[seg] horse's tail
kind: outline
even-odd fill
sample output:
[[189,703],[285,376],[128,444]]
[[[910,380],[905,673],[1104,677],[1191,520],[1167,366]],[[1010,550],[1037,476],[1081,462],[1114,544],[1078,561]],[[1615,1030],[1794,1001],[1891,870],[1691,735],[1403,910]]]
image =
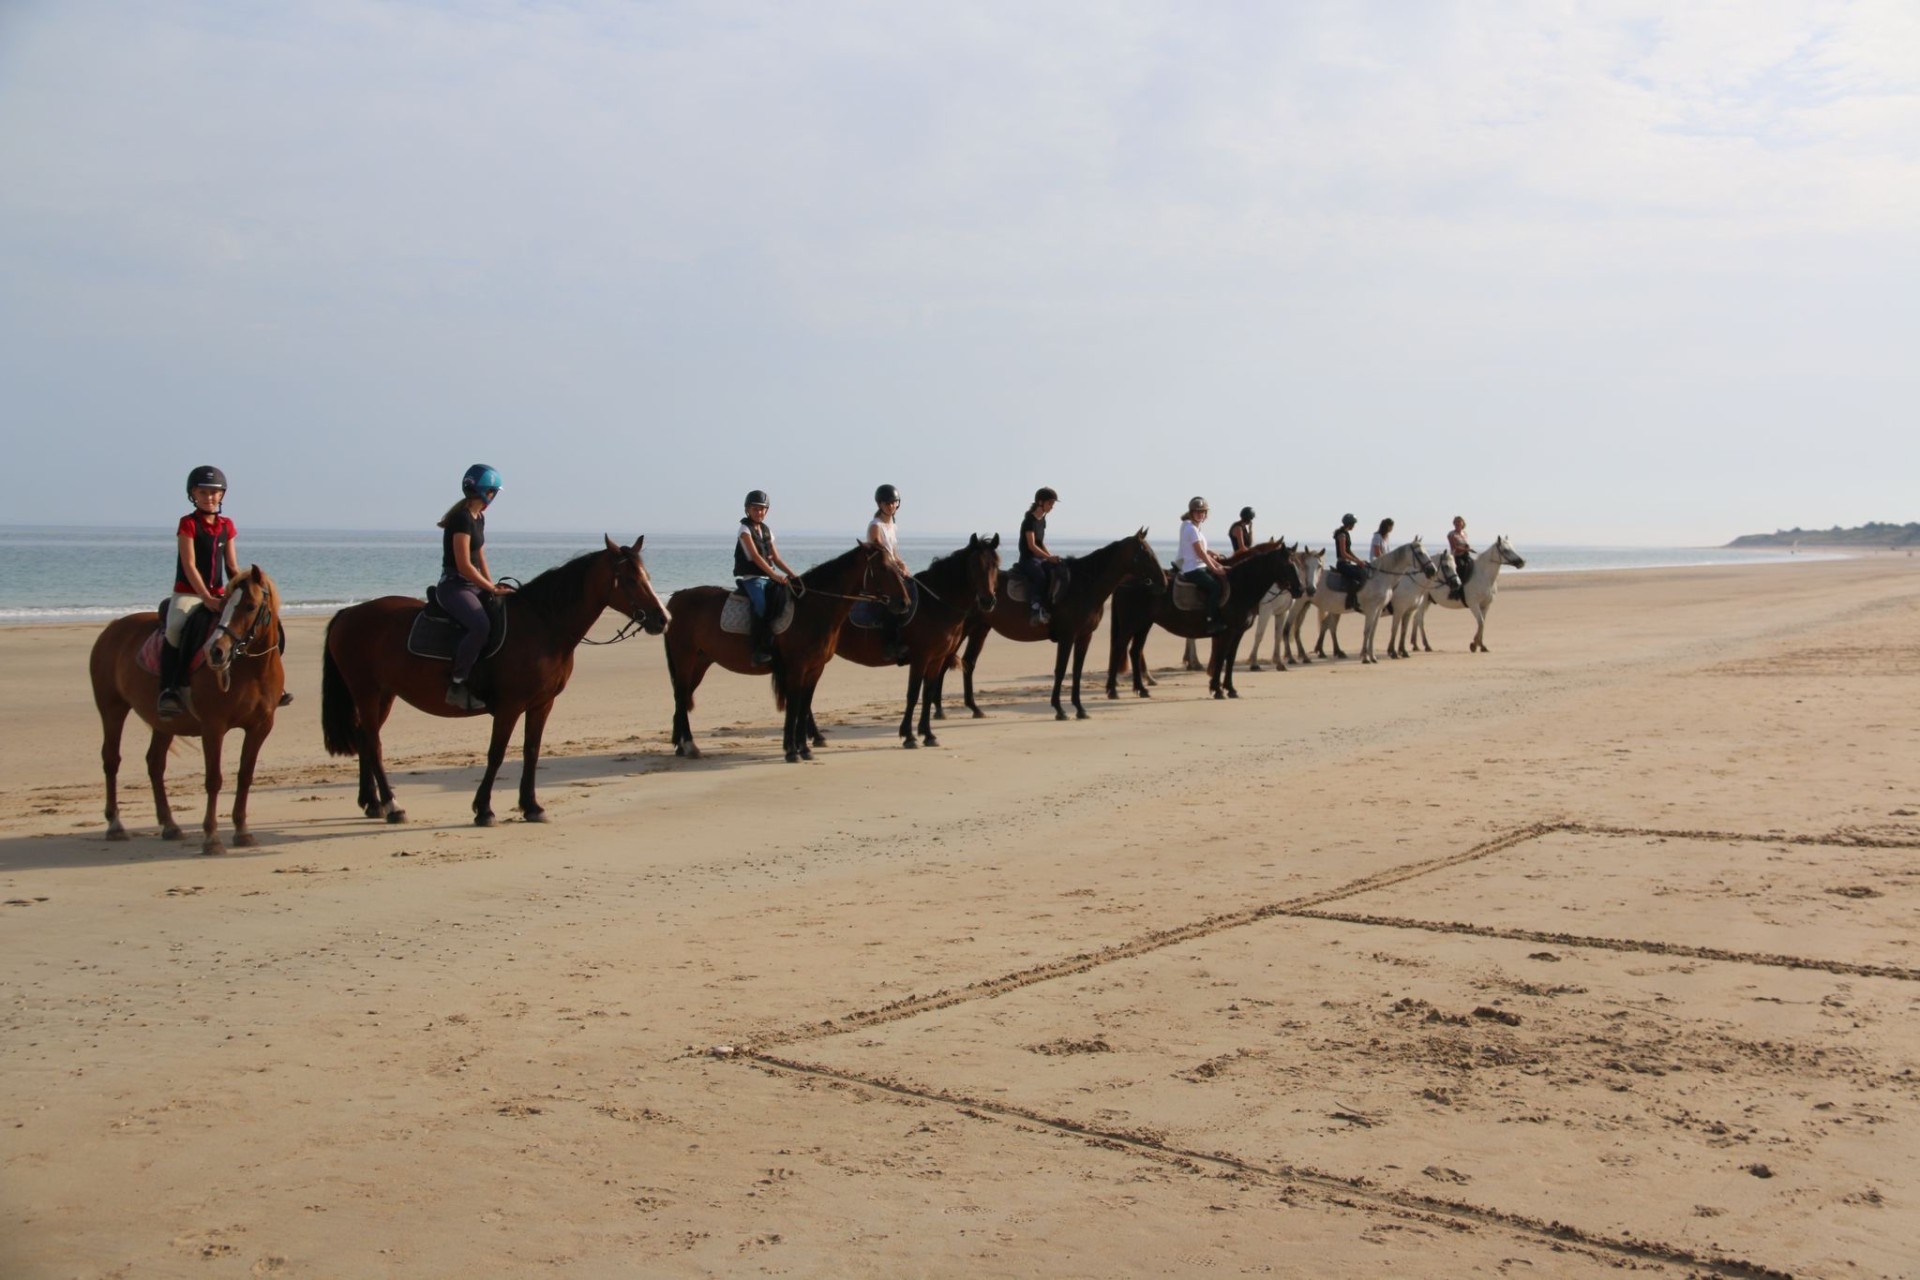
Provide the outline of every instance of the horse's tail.
[[323,643],[323,661],[321,717],[324,746],[329,754],[339,756],[356,756],[361,748],[357,715],[352,697],[328,644],[332,622],[330,621]]

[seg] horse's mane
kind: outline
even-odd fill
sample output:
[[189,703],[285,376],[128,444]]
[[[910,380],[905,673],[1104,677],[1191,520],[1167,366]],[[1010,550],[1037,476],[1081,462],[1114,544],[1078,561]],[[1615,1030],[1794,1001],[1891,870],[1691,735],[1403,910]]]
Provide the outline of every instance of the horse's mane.
[[1126,535],[1092,551],[1076,556],[1063,556],[1062,559],[1075,564],[1100,560],[1123,549],[1123,544],[1139,539],[1139,534]]
[[850,550],[807,570],[800,575],[800,580],[809,587],[824,586],[830,577],[843,571],[852,557],[860,553],[867,543],[856,543]]
[[978,539],[976,534],[976,540],[954,551],[937,557],[920,573],[913,576],[932,582],[945,578],[964,578],[966,569],[964,562],[966,557],[981,546],[990,545],[986,539]]
[[519,606],[541,615],[559,612],[579,599],[583,592],[583,583],[595,560],[607,553],[603,550],[592,550],[584,553],[560,565],[546,570],[519,588],[509,599],[519,602]]

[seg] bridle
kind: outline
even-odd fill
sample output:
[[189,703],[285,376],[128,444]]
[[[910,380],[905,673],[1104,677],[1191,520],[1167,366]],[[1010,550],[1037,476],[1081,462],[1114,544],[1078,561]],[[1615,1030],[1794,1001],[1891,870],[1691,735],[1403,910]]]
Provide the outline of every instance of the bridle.
[[[597,646],[617,644],[638,634],[646,628],[647,610],[642,606],[634,610],[623,610],[627,620],[612,637],[606,640],[596,640],[582,636],[582,643]],[[622,575],[629,553],[623,548],[613,570],[613,590],[617,592],[622,587]],[[650,579],[646,578],[644,566],[639,560],[638,556],[634,554],[635,586],[644,580],[650,585]]]

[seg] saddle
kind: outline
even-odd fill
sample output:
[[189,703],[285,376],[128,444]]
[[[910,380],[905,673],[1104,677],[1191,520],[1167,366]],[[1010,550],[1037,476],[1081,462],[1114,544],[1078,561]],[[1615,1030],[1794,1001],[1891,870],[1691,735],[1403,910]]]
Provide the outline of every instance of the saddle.
[[1357,592],[1374,576],[1371,566],[1342,563],[1326,571],[1330,585],[1336,590],[1350,593]]
[[[205,663],[207,642],[220,611],[202,607],[189,614],[182,630],[180,649],[189,658],[186,675],[198,670]],[[165,631],[172,600],[170,596],[157,607],[158,621],[156,628],[142,644],[136,655],[137,665],[148,674],[158,677],[161,651],[165,641]]]
[[[410,654],[432,660],[451,661],[465,630],[438,602],[436,587],[429,586],[426,593],[426,605],[416,616],[408,634],[406,646]],[[507,619],[504,599],[490,594],[483,597],[489,625],[489,639],[482,652],[482,658],[490,658],[499,652],[507,637]]]
[[[1025,575],[1017,569],[1002,575],[1001,580],[1005,585],[1007,597],[1011,602],[1030,603],[1030,585]],[[1071,573],[1065,561],[1052,566],[1049,606],[1059,601],[1071,581]]]
[[908,579],[908,610],[902,615],[893,615],[884,602],[862,600],[853,605],[848,617],[849,624],[860,629],[871,630],[881,629],[894,622],[903,628],[916,615],[920,599],[920,585],[916,580]]
[[[1205,590],[1196,584],[1180,580],[1176,572],[1170,577],[1171,597],[1173,608],[1180,611],[1204,611],[1207,603]],[[1222,610],[1231,597],[1231,586],[1228,578],[1222,577],[1220,581],[1222,590],[1221,604]]]
[[[722,632],[739,635],[751,635],[752,612],[750,603],[743,592],[735,591],[728,595],[721,613],[720,624]],[[771,618],[769,630],[774,635],[783,634],[791,624],[794,614],[794,597],[791,591],[782,591],[783,605]]]

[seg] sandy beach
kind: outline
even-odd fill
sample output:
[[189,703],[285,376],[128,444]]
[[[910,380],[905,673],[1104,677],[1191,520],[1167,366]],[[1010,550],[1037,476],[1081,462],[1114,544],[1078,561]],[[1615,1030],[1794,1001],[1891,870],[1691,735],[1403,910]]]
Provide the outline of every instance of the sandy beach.
[[[396,710],[386,741],[405,826],[360,817],[351,762],[325,756],[318,729],[320,621],[293,626],[290,688],[251,806],[259,846],[214,859],[157,838],[133,725],[121,778],[131,845],[104,841],[98,727],[84,676],[92,626],[0,629],[0,971],[8,998],[0,1050],[0,1274],[9,1277],[1474,1275],[1920,1276],[1920,563],[1884,558],[1685,570],[1503,576],[1484,655],[1469,655],[1466,615],[1433,611],[1434,654],[1242,674],[1237,702],[1209,700],[1203,676],[1161,670],[1153,699],[1105,700],[1105,631],[1089,659],[1088,722],[1056,723],[1044,702],[1051,648],[990,640],[979,671],[987,719],[967,719],[953,678],[939,748],[902,752],[894,733],[904,674],[834,663],[815,707],[832,741],[811,765],[785,765],[767,683],[714,672],[693,716],[707,759],[674,760],[660,642],[585,650],[549,727],[540,787],[552,824],[467,825],[486,729]],[[200,810],[198,746],[174,751],[170,795],[184,818]],[[495,801],[506,817],[520,767],[512,754]],[[1152,664],[1170,669],[1180,643],[1156,632]]]

